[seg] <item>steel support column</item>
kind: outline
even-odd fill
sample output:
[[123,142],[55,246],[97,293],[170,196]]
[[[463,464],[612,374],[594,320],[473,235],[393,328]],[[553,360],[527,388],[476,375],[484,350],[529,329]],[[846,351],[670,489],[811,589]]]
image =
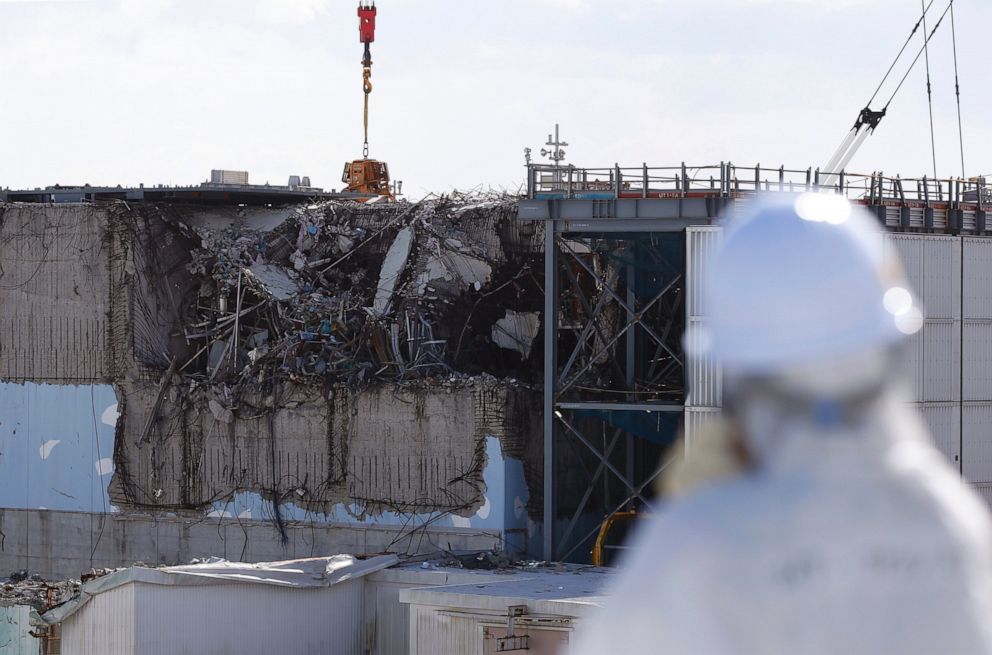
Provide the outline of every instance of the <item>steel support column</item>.
[[555,488],[554,464],[555,402],[557,371],[558,301],[558,258],[555,240],[556,229],[553,221],[545,222],[544,353],[543,436],[544,440],[543,449],[543,552],[545,560],[552,560],[554,556]]

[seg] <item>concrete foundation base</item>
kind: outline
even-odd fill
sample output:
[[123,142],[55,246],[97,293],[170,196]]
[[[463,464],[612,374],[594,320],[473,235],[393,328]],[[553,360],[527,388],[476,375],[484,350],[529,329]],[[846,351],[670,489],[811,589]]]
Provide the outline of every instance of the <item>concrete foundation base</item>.
[[279,530],[270,522],[232,518],[187,518],[168,516],[102,514],[46,510],[1,509],[0,514],[0,578],[14,571],[27,570],[49,579],[75,578],[91,568],[118,567],[140,562],[151,565],[188,563],[191,559],[213,556],[248,562],[271,561],[344,553],[361,554],[387,551],[412,554],[437,552],[439,548],[458,551],[495,548],[502,542],[498,531],[445,527],[379,526],[345,523],[331,525],[291,522],[285,523],[286,543],[282,542]]

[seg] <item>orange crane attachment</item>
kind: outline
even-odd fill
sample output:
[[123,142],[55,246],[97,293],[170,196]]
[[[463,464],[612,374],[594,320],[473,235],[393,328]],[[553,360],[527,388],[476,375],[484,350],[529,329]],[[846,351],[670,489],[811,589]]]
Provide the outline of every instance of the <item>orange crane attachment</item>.
[[392,192],[387,163],[368,158],[369,151],[368,140],[369,96],[372,90],[371,75],[372,60],[370,46],[374,39],[377,10],[373,0],[360,0],[358,10],[360,42],[364,45],[364,55],[362,60],[363,76],[364,110],[363,115],[364,129],[363,158],[345,164],[342,180],[347,186],[348,191],[376,194],[394,200],[394,196]]

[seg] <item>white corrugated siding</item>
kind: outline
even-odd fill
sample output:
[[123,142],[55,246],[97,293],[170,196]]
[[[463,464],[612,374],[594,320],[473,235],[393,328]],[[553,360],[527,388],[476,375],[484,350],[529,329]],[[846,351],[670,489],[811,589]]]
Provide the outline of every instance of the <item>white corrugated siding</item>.
[[975,484],[971,485],[973,490],[985,501],[988,506],[992,509],[992,484]]
[[922,329],[909,338],[903,352],[904,359],[902,363],[904,374],[908,376],[912,384],[913,401],[922,402],[924,396],[925,380],[924,330]]
[[949,236],[920,235],[920,239],[924,240],[924,250],[925,262],[922,294],[923,310],[926,318],[939,319],[959,319],[961,315],[961,246],[960,238]]
[[[371,650],[371,655],[407,655],[410,647],[409,623],[409,606],[400,602],[399,596],[400,590],[413,587],[418,585],[407,583],[366,580],[366,623],[369,627]],[[425,580],[424,584],[431,584]]]
[[963,473],[966,479],[975,483],[992,483],[992,403],[965,403],[962,409],[962,447]]
[[961,396],[961,294],[962,288],[961,243],[958,237],[936,235],[886,234],[884,250],[886,259],[897,255],[902,264],[910,286],[921,305],[925,320],[922,330],[913,336],[907,348],[906,372],[912,377],[915,401],[920,402],[933,402],[959,400]]
[[[973,482],[992,482],[992,238],[888,233],[884,236],[885,259],[898,256],[925,315],[924,327],[907,345],[905,368],[913,380],[914,396],[939,448],[953,461],[956,455],[965,476]],[[719,236],[719,227],[688,228],[686,254],[687,328],[704,324],[706,312],[700,284],[703,269]],[[688,445],[713,413],[689,411],[694,408],[717,408],[721,401],[721,374],[712,363],[688,361],[688,383],[685,420],[685,431]],[[922,211],[915,212],[913,220],[922,225]],[[898,207],[888,217],[898,221]]]
[[[80,611],[69,617],[62,625],[62,634],[61,651],[63,655],[88,655],[94,653],[105,655],[129,655],[137,652],[135,645],[135,591],[133,585],[124,585],[94,596]],[[175,629],[175,623],[167,622]]]
[[886,258],[893,253],[901,260],[908,283],[919,298],[923,297],[924,268],[925,258],[923,252],[924,241],[922,235],[885,234],[885,246]]
[[944,403],[926,403],[914,405],[919,411],[938,449],[944,454],[955,469],[960,469],[960,434],[960,405],[955,402],[946,402]]
[[707,408],[685,407],[684,412],[683,432],[684,436],[685,451],[685,455],[690,455],[695,440],[698,436],[706,431],[715,421],[719,419],[721,412],[720,408]]
[[963,327],[963,346],[964,350],[963,365],[963,400],[968,401],[992,401],[992,321],[986,321],[966,320]]
[[965,237],[963,241],[964,256],[963,277],[964,283],[963,294],[963,399],[967,401],[992,401],[992,239],[985,238]]
[[[705,326],[706,308],[706,301],[703,287],[704,273],[721,238],[721,228],[699,226],[686,228],[686,335],[688,348],[691,353],[694,347],[698,347],[699,329]],[[722,400],[722,374],[718,366],[709,358],[689,357],[687,363],[687,384],[686,405],[706,407],[715,407],[720,405]]]
[[[261,584],[160,585],[131,583],[98,595],[64,623],[63,653],[98,653],[105,655],[170,655],[182,653],[288,653],[351,655],[364,651],[364,579],[340,583],[328,588],[291,589]],[[128,596],[133,597],[133,603],[121,602]]]
[[992,319],[992,238],[963,237],[964,261],[963,275],[964,279],[963,298],[963,315],[965,319]]
[[[483,644],[482,625],[477,618],[470,615],[460,615],[444,608],[418,605],[410,605],[410,655],[436,655],[444,653],[463,655],[483,655]],[[492,622],[499,623],[499,617],[494,617]]]
[[922,329],[923,355],[923,378],[922,401],[951,401],[960,400],[960,368],[961,364],[960,349],[960,322],[956,320],[942,319],[927,319]]

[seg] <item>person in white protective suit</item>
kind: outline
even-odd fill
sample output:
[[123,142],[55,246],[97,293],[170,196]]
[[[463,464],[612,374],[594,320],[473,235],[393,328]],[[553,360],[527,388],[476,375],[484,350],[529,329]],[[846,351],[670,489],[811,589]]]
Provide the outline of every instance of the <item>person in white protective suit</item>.
[[579,630],[571,655],[844,654],[992,654],[992,527],[985,507],[933,445],[910,401],[900,366],[904,346],[923,321],[896,259],[883,256],[883,237],[872,215],[837,195],[806,194],[759,199],[727,222],[704,284],[708,326],[685,342],[698,345],[688,356],[716,358],[724,370],[725,453],[734,453],[740,471],[732,477],[704,482],[664,503],[658,514],[643,523],[603,605]]

